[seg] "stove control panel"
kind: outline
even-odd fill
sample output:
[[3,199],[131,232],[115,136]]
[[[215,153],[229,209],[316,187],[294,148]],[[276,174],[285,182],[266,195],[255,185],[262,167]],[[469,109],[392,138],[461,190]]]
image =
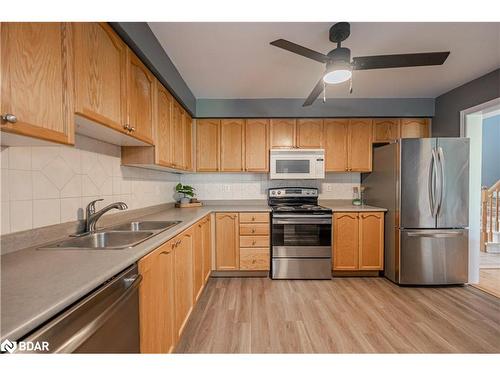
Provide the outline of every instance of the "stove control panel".
[[318,189],[314,188],[301,188],[291,187],[289,188],[270,188],[268,191],[268,196],[273,198],[292,197],[318,197]]

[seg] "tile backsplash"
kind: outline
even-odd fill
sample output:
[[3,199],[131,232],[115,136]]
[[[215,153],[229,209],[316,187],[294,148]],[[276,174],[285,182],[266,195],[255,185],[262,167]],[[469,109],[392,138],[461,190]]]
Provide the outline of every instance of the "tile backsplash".
[[75,147],[63,146],[2,147],[0,155],[1,161],[1,197],[0,210],[1,234],[5,234],[83,219],[83,210],[87,203],[94,199],[103,198],[104,202],[99,202],[98,208],[115,201],[125,201],[131,210],[175,201],[174,187],[179,181],[193,186],[196,190],[198,198],[202,200],[251,199],[266,199],[266,192],[269,187],[290,186],[307,186],[320,188],[320,199],[352,199],[352,187],[360,185],[360,177],[358,173],[327,174],[325,180],[270,180],[267,174],[236,174],[206,173],[178,175],[174,173],[121,166],[121,151],[120,147],[82,136],[77,135]]
[[14,232],[77,220],[83,218],[83,209],[90,200],[101,198],[105,199],[97,205],[98,208],[115,201],[123,201],[132,209],[175,201],[174,188],[179,181],[179,174],[121,166],[120,162],[121,148],[117,146],[82,136],[77,135],[75,147],[65,146],[1,147],[1,235]]
[[319,189],[320,193],[320,199],[352,199],[353,193],[353,187],[360,187],[360,173],[327,173],[325,180],[270,180],[268,174],[220,174],[200,173],[198,174],[185,174],[181,175],[181,183],[193,186],[196,190],[197,195],[200,200],[247,199],[267,199],[267,189],[271,187],[290,186],[300,186],[315,187]]

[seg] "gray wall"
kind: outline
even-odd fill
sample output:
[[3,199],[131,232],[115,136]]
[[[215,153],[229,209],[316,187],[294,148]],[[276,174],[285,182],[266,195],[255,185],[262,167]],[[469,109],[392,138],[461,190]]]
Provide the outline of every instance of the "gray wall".
[[482,186],[491,187],[494,183],[500,179],[500,115],[490,117],[483,120],[482,135],[482,155],[481,182]]
[[201,118],[220,117],[251,117],[255,118],[262,117],[432,117],[434,113],[434,98],[398,98],[376,99],[346,99],[328,99],[325,104],[319,100],[309,107],[301,107],[305,99],[198,99],[196,106],[196,117]]
[[435,115],[432,125],[432,136],[443,136],[458,137],[460,134],[460,111],[467,109],[494,99],[500,97],[500,69],[496,70],[456,88],[436,98],[435,105]]
[[196,100],[193,94],[179,73],[177,69],[152,32],[147,23],[143,22],[112,22],[110,24],[113,28],[154,74],[158,79],[174,96],[185,108],[193,117],[196,112]]

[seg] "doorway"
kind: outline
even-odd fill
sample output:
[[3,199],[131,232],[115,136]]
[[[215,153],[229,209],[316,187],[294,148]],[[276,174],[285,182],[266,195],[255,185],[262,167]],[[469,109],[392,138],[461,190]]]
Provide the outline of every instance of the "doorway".
[[470,175],[469,198],[469,283],[483,290],[500,298],[500,230],[499,226],[500,158],[500,98],[461,112],[461,136],[470,138]]

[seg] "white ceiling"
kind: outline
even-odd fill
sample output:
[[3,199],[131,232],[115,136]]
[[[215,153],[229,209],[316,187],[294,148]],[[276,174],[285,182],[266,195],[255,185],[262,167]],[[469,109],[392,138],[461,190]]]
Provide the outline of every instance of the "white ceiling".
[[[283,38],[326,54],[336,46],[328,40],[328,30],[333,23],[149,23],[150,27],[192,91],[196,98],[306,98],[324,71],[324,65],[270,45],[273,40]],[[351,23],[351,36],[342,45],[350,48],[353,56],[442,51],[452,51],[445,64],[441,66],[355,71],[353,75],[354,92],[349,96],[347,84],[331,86],[327,89],[327,97],[333,98],[350,97],[365,98],[434,97],[500,67],[500,23]]]

